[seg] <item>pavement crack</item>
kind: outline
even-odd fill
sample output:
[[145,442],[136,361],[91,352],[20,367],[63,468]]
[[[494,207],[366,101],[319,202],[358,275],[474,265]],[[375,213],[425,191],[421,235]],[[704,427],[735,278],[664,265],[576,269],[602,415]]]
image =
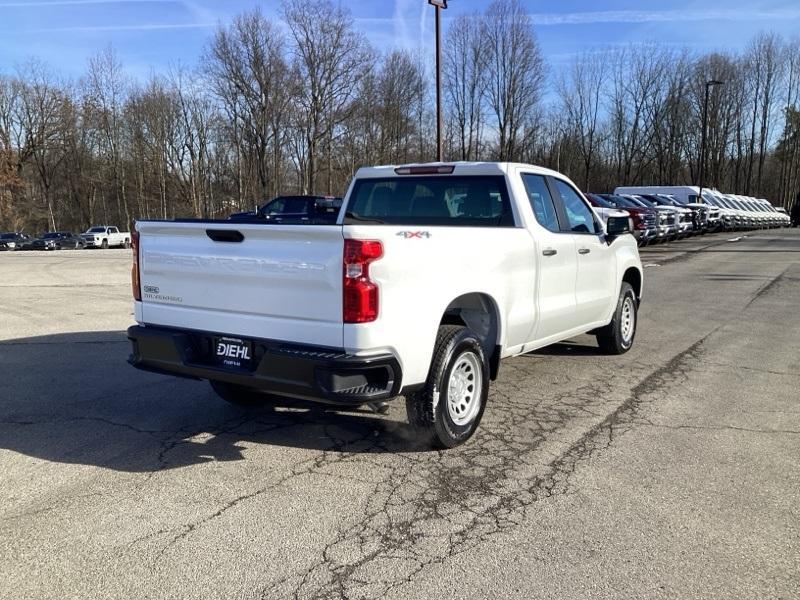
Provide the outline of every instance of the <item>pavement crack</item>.
[[770,293],[780,285],[786,273],[792,265],[788,265],[782,272],[760,287],[753,295],[743,309],[743,310],[747,310],[754,302]]
[[718,426],[710,425],[690,425],[686,424],[676,425],[672,425],[653,423],[653,427],[675,430],[721,431],[735,431],[762,434],[793,434],[795,435],[800,434],[800,430],[764,429],[751,428],[728,425],[722,425]]
[[[610,413],[598,409],[613,388],[613,380],[585,382],[553,397],[551,390],[520,390],[517,377],[506,378],[493,387],[489,407],[502,401],[503,413],[486,412],[493,421],[457,452],[429,452],[409,461],[409,454],[393,452],[389,441],[380,441],[381,449],[394,459],[384,465],[390,473],[373,488],[349,525],[344,525],[308,567],[267,584],[260,592],[260,598],[378,598],[413,581],[422,571],[473,549],[494,536],[518,527],[536,502],[569,493],[568,483],[578,464],[613,444],[626,430],[648,421],[637,414],[641,404],[680,383],[681,374],[686,378],[702,354],[702,346],[714,330],[644,377],[623,403]],[[605,413],[605,418],[543,466],[540,459],[541,445],[578,416],[594,418]],[[537,400],[539,394],[553,401],[544,404]]]

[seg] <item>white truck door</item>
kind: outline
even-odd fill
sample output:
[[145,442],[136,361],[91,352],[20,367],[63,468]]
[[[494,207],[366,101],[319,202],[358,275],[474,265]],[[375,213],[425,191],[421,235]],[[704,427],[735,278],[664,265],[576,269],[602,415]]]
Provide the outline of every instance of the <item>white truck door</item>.
[[541,340],[578,326],[575,316],[575,288],[577,265],[577,257],[575,243],[571,234],[562,232],[559,224],[555,206],[544,176],[536,174],[522,173],[522,178],[532,210],[539,226],[535,231],[535,246],[537,270],[536,286],[538,317],[530,335],[530,341]]
[[577,249],[576,312],[580,325],[606,320],[616,297],[616,262],[612,250],[605,241],[602,228],[595,217],[591,209],[580,193],[564,180],[553,178],[555,189],[560,198],[572,237]]

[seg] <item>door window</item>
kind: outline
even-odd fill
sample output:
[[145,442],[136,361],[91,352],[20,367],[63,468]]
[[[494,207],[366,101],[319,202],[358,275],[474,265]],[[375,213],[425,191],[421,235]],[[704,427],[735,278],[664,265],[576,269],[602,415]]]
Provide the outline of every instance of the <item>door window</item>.
[[562,180],[553,177],[556,187],[561,198],[568,223],[567,229],[574,233],[585,233],[594,234],[598,233],[597,227],[592,210],[586,204],[575,190],[568,184]]
[[531,206],[538,223],[547,229],[553,232],[559,232],[560,229],[553,201],[545,180],[543,176],[531,174],[521,174]]

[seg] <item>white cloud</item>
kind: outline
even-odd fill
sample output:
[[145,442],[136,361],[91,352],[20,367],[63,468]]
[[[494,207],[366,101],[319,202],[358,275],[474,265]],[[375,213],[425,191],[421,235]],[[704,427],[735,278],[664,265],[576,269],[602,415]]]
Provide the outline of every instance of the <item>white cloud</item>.
[[179,0],[31,0],[27,1],[7,2],[0,2],[0,8],[31,8],[44,7],[88,5],[116,4],[127,3],[169,3],[184,4]]
[[152,24],[117,25],[99,26],[67,26],[63,27],[5,30],[0,30],[3,33],[48,33],[71,32],[83,32],[88,33],[97,32],[120,31],[174,30],[175,29],[197,29],[215,27],[214,23],[161,24],[156,23]]
[[609,23],[643,23],[666,22],[723,21],[784,20],[800,19],[800,9],[759,10],[735,9],[728,10],[678,10],[650,11],[632,10],[577,12],[567,13],[533,13],[530,16],[535,26],[571,25]]
[[392,18],[395,46],[400,48],[411,49],[419,49],[427,47],[430,43],[426,33],[428,19],[432,17],[433,8],[420,0],[395,0],[394,12]]

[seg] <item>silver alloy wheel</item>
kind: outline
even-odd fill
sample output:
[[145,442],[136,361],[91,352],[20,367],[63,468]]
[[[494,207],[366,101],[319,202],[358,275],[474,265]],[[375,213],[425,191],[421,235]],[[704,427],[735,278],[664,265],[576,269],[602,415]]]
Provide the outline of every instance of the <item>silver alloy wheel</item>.
[[455,425],[462,426],[468,425],[475,419],[481,407],[482,387],[482,371],[480,359],[474,352],[466,352],[459,356],[451,370],[448,382],[447,407],[449,416]]
[[632,340],[635,329],[635,312],[632,299],[627,295],[623,302],[621,314],[620,331],[623,343],[627,346]]

